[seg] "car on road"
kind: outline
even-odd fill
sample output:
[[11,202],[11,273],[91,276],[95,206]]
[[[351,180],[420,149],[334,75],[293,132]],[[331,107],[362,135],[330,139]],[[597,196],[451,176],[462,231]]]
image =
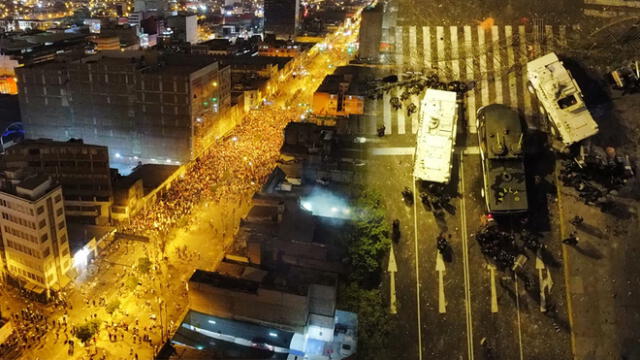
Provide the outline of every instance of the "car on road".
[[528,208],[526,181],[523,148],[525,134],[521,120],[516,111],[502,104],[492,104],[480,108],[477,113],[477,130],[482,169],[483,181],[482,195],[485,201],[487,210],[490,214],[509,214],[526,212]]

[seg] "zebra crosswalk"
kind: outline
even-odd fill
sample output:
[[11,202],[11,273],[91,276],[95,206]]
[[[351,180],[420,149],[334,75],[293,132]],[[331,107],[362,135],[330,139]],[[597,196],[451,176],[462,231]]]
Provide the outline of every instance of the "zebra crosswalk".
[[[570,38],[578,34],[575,26],[534,24],[527,26],[494,26],[487,28],[476,26],[421,26],[391,27],[383,37],[393,42],[387,57],[396,67],[396,73],[401,74],[407,71],[417,71],[426,74],[436,73],[442,81],[462,81],[472,86],[464,95],[461,127],[466,127],[468,131],[475,132],[476,112],[480,107],[493,103],[502,103],[517,109],[530,127],[540,128],[538,104],[527,89],[526,62],[552,51],[563,52],[570,42]],[[386,134],[413,134],[417,133],[419,111],[408,116],[406,109],[411,102],[418,106],[424,93],[415,95],[404,101],[402,109],[394,110],[390,103],[390,98],[401,95],[402,89],[393,89],[380,99],[368,100],[365,105],[365,124],[359,131],[373,135],[377,128],[384,124]]]

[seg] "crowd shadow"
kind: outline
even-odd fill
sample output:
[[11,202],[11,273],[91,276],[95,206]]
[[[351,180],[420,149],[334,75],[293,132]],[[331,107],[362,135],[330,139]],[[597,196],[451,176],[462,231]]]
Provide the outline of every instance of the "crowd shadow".
[[582,241],[578,244],[573,246],[579,253],[586,256],[596,260],[600,260],[604,258],[604,254],[592,244],[588,242]]
[[583,232],[598,238],[605,238],[607,235],[601,230],[593,225],[589,224],[583,222],[583,223],[580,224],[575,226],[576,228],[577,229]]

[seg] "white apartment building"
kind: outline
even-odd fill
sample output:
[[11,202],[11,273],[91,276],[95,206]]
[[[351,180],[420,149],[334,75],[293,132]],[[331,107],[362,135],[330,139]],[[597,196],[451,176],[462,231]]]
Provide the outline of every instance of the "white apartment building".
[[21,170],[5,170],[0,190],[0,224],[6,269],[9,276],[19,281],[21,286],[34,292],[50,296],[51,291],[57,291],[71,280],[66,275],[71,265],[71,260],[61,187],[53,182],[50,177],[43,175],[35,175],[25,176]]

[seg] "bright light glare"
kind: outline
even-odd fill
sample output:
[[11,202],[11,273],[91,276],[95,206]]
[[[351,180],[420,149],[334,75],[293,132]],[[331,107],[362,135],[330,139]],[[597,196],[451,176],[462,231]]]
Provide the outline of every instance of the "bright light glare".
[[239,140],[238,139],[235,135],[231,140],[235,142]]
[[310,211],[312,211],[312,206],[310,202],[304,201],[302,202],[301,203],[302,207],[307,210]]
[[269,332],[269,336],[273,337],[277,337],[278,335],[277,333],[273,332]]
[[117,158],[121,158],[121,154],[120,153],[116,153],[115,156]]
[[324,188],[317,186],[319,187],[314,187],[310,194],[306,195],[300,203],[301,207],[312,212],[314,216],[322,216],[334,218],[340,218],[345,219],[350,218],[350,211],[348,201],[344,198]]
[[82,269],[86,267],[88,262],[88,257],[90,253],[90,251],[84,247],[83,247],[75,253],[73,257],[73,261],[74,267],[79,268],[77,269]]
[[211,324],[215,324],[217,323],[213,320],[209,320],[207,321]]

